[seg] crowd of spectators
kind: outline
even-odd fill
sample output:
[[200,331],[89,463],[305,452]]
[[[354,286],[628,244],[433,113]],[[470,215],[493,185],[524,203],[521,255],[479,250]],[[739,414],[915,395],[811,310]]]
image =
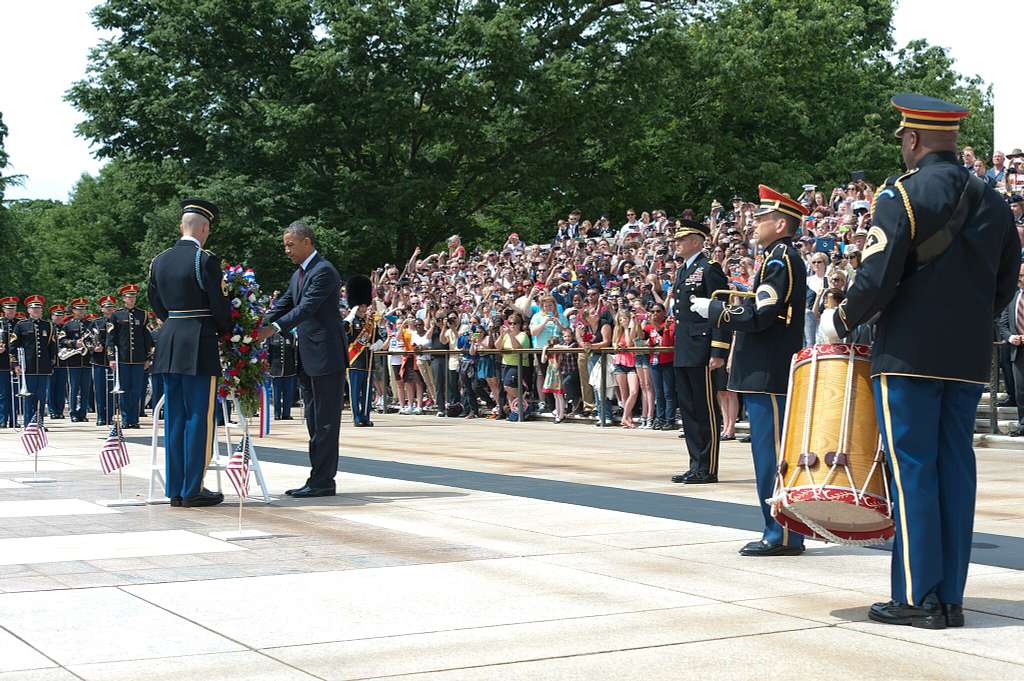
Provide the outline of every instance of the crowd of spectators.
[[[576,209],[555,224],[550,243],[527,244],[513,232],[499,249],[467,249],[458,236],[449,238],[445,252],[423,256],[418,247],[405,265],[387,265],[374,273],[376,311],[381,314],[388,338],[375,360],[373,376],[377,410],[396,404],[400,413],[523,420],[538,412],[552,412],[556,424],[571,416],[597,416],[597,425],[618,423],[622,428],[677,429],[672,350],[674,334],[671,288],[680,259],[675,254],[676,217],[662,209],[627,210],[620,221],[606,215],[590,221]],[[847,183],[829,189],[806,183],[797,198],[811,210],[794,244],[803,256],[809,282],[804,344],[820,342],[817,326],[822,310],[839,305],[857,274],[870,225],[874,185],[855,172]],[[748,291],[761,263],[761,252],[752,239],[755,204],[736,194],[726,207],[714,200],[704,216],[685,209],[678,218],[704,219],[711,230],[705,251],[722,266],[733,290]],[[1021,225],[1021,193],[1024,189],[1024,154],[1017,148],[1009,156],[997,151],[990,169],[968,147],[962,151],[963,164],[1007,196]],[[741,402],[719,379],[717,397],[723,416],[723,438],[732,440]],[[855,330],[855,342],[871,343],[871,324]],[[452,350],[448,355],[430,354],[434,350]]]

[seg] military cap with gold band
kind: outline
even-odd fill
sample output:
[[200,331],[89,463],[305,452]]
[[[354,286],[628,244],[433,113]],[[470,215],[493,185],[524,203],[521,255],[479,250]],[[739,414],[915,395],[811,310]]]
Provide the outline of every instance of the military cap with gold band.
[[182,215],[189,214],[198,214],[207,219],[212,224],[218,221],[219,215],[219,210],[217,206],[211,202],[196,198],[186,198],[181,203]]
[[801,219],[809,214],[808,208],[788,196],[762,184],[759,188],[760,205],[754,215],[759,216],[774,212],[779,212],[794,218]]
[[896,137],[900,137],[906,129],[912,129],[955,132],[959,131],[960,121],[969,114],[968,110],[958,105],[933,97],[911,93],[901,93],[891,97],[891,104],[901,112],[902,118],[899,128],[895,132]]
[[676,230],[674,236],[677,239],[693,234],[699,235],[706,238],[710,235],[710,228],[704,223],[684,218],[681,218],[676,221]]

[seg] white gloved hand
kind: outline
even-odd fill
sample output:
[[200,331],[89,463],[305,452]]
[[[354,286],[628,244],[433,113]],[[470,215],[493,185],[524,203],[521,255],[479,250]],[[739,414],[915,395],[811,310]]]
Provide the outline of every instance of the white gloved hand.
[[832,308],[823,311],[820,317],[819,324],[819,329],[822,335],[828,343],[837,343],[841,341],[836,329],[834,319],[836,309]]
[[711,299],[707,298],[692,297],[690,302],[691,302],[690,310],[698,314],[702,317],[706,319],[709,317],[709,310]]

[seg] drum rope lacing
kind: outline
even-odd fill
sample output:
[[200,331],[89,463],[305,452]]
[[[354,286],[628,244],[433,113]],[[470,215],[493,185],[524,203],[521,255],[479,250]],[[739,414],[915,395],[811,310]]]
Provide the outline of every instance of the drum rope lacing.
[[[789,503],[787,489],[794,482],[802,467],[811,482],[813,498],[820,499],[825,497],[824,488],[831,480],[840,461],[838,452],[823,481],[819,484],[815,481],[809,457],[803,457],[803,465],[796,465],[787,484],[780,470],[775,495],[764,501],[774,509],[780,505],[821,538],[834,543],[852,546],[870,546],[886,542],[884,538],[850,539],[840,537],[802,513]],[[856,352],[854,345],[850,343],[848,365],[839,438],[841,454],[849,449],[851,416],[853,403],[853,371]],[[802,451],[807,454],[810,444],[810,435],[817,374],[818,350],[816,346],[811,348],[811,368],[805,409]],[[862,487],[858,490],[849,467],[848,456],[842,465],[854,496],[855,503],[859,505],[879,464],[880,459],[877,455]],[[888,493],[888,479],[883,466],[882,473],[888,511],[888,517],[892,517],[892,507]],[[796,362],[791,365],[790,386]],[[879,438],[879,451],[881,448],[881,438]],[[788,407],[786,419],[788,425]]]

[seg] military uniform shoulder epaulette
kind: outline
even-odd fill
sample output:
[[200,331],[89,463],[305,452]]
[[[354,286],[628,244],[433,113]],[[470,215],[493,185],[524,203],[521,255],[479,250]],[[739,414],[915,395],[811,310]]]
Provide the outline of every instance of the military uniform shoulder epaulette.
[[[901,204],[907,214],[910,230],[910,238],[914,239],[916,235],[916,217],[908,194],[904,185],[905,181],[915,175],[919,169],[915,168],[901,175],[887,178],[882,190],[876,193],[872,201],[872,212],[874,209],[874,205],[880,198],[889,197],[897,199]],[[865,254],[862,260],[867,258]]]

